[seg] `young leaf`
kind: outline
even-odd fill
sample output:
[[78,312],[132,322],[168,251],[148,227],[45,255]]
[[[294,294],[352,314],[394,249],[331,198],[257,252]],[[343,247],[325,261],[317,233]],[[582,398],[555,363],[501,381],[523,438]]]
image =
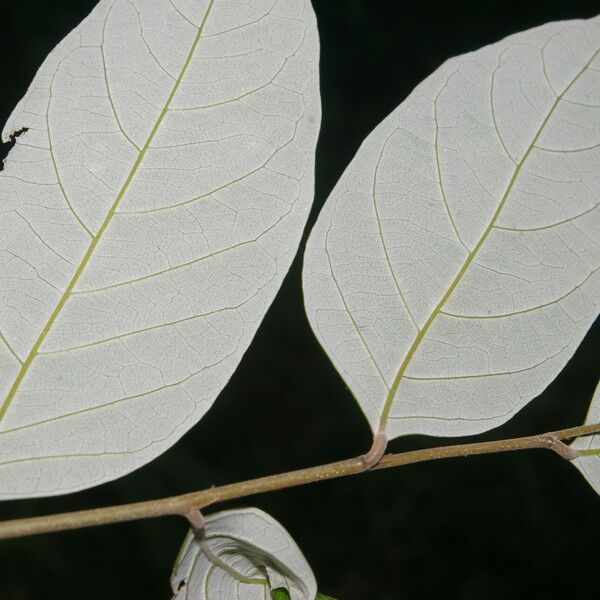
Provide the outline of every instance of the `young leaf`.
[[175,565],[171,580],[172,589],[176,600],[270,600],[272,591],[281,596],[282,588],[286,591],[288,600],[315,600],[316,583],[312,572],[300,550],[284,528],[270,516],[255,507],[221,512],[207,517],[203,540],[197,540],[191,532],[187,535]]
[[312,201],[314,154],[320,119],[318,84],[318,36],[310,0],[259,0],[248,4],[222,0],[180,1],[102,0],[88,17],[52,51],[4,128],[3,139],[24,128],[0,175],[0,495],[4,498],[58,494],[95,485],[132,471],[167,449],[204,415],[240,361],[291,263]]
[[558,375],[597,315],[600,304],[600,168],[600,17],[587,21],[553,23],[514,36],[469,54],[448,61],[427,79],[368,136],[330,196],[309,239],[304,266],[304,290],[308,317],[318,338],[357,399],[374,431],[384,428],[390,438],[404,434],[461,435],[478,433],[503,423],[539,393]]
[[[579,457],[571,461],[579,470],[598,494],[600,494],[600,435],[599,434],[578,438],[572,443],[572,447],[578,450],[581,454]],[[600,423],[600,382],[595,391],[586,420],[586,424],[593,424]]]

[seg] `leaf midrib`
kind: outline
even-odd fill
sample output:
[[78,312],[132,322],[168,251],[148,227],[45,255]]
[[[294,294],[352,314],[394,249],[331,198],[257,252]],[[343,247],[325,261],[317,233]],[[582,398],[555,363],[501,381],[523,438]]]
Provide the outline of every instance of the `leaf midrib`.
[[87,250],[59,301],[50,316],[21,367],[0,408],[0,422],[1,422],[16,395],[20,385],[34,361],[41,346],[72,293],[74,288],[89,262],[95,249],[112,219],[122,199],[134,178],[144,157],[164,119],[183,79],[200,40],[207,20],[215,0],[209,0],[208,4],[185,61],[166,101],[155,123],[137,157],[124,183],[98,231],[92,240]]
[[414,355],[435,319],[460,282],[462,278],[476,256],[492,230],[509,197],[523,167],[544,129],[563,97],[599,54],[600,50],[597,50],[563,90],[555,99],[523,156],[516,166],[512,176],[493,215],[484,232],[477,243],[467,257],[456,276],[416,336],[398,370],[386,397],[379,424],[379,431],[385,431],[391,408],[400,383]]

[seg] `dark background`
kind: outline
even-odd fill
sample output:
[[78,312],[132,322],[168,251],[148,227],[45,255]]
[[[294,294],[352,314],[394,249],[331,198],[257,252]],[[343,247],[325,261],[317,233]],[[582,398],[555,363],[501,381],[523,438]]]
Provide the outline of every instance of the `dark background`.
[[[547,451],[529,451],[516,454],[478,457],[411,466],[264,495],[244,500],[269,512],[286,526],[312,564],[322,590],[341,600],[432,598],[480,600],[572,597],[580,593],[597,594],[600,583],[600,500],[574,468]],[[154,498],[357,455],[369,448],[370,432],[354,401],[312,335],[303,313],[299,257],[239,368],[207,416],[170,451],[128,477],[93,489],[64,497],[0,503],[1,520]],[[316,197],[311,224],[340,174],[370,130],[446,58],[495,42],[508,34],[553,20],[592,16],[600,10],[597,0],[549,0],[539,3],[514,0],[393,2],[370,0],[313,0],[320,28],[322,48],[323,127],[318,150]],[[163,519],[0,542],[0,599],[169,599],[169,573],[186,529],[184,521]],[[0,122],[6,119],[47,53],[95,5],[92,0],[0,0],[0,54],[2,58]],[[582,424],[598,373],[600,362],[600,329],[597,323],[564,371],[546,391],[506,425],[477,439],[492,439],[533,433]],[[396,452],[445,442],[423,436],[395,440],[390,447]]]

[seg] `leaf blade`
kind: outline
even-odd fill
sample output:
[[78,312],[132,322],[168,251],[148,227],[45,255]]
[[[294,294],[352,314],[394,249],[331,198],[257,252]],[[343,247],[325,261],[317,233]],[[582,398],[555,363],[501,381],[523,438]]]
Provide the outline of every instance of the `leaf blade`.
[[[592,68],[598,61],[598,18],[590,21],[552,24],[514,36],[470,54],[450,60],[424,82],[365,141],[328,200],[309,239],[303,271],[305,302],[312,328],[356,398],[374,432],[383,428],[391,438],[407,433],[466,436],[501,424],[544,388],[568,360],[598,312],[598,203],[593,194],[600,186],[591,169],[598,149],[586,128],[595,120],[598,107],[572,109],[596,81]],[[565,150],[557,147],[561,134],[571,146]],[[582,150],[573,154],[579,134]],[[547,327],[550,319],[558,320],[557,327]],[[567,193],[570,205],[559,201]]]
[[100,2],[92,14],[51,53],[3,130],[6,139],[14,129],[29,128],[13,149],[0,178],[0,194],[7,203],[0,225],[8,240],[1,262],[0,338],[0,477],[3,497],[57,494],[87,487],[129,472],[164,451],[203,415],[235,369],[282,280],[297,247],[312,196],[314,152],[320,114],[316,71],[318,44],[314,15],[308,1],[261,3],[237,12],[225,0],[209,0],[192,7],[197,26],[171,3]]
[[[600,495],[600,435],[597,434],[584,437],[580,437],[574,440],[571,446],[582,453],[579,457],[570,462],[576,467],[595,491]],[[586,419],[585,424],[596,424],[600,423],[600,382],[593,395],[588,413]]]
[[220,512],[207,517],[204,538],[198,542],[190,531],[187,536],[175,565],[171,579],[172,589],[177,599],[196,598],[210,600],[227,597],[243,600],[262,600],[266,598],[282,596],[292,600],[313,600],[317,592],[313,574],[300,550],[284,528],[270,516],[256,508],[248,508]]

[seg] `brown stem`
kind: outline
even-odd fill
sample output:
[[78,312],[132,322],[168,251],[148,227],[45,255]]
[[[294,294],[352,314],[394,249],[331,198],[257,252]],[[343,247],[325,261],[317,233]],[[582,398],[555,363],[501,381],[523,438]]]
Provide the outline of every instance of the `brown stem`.
[[381,469],[438,459],[538,448],[551,449],[564,458],[570,460],[578,455],[577,451],[565,445],[562,441],[571,438],[600,433],[600,423],[566,429],[548,433],[504,440],[451,445],[382,456],[386,446],[385,435],[376,434],[371,449],[367,453],[358,457],[318,466],[231,484],[177,496],[142,502],[74,512],[0,522],[0,539],[12,538],[169,515],[185,516],[197,529],[202,526],[198,516],[203,508],[213,504],[225,501],[363,472],[369,469]]

